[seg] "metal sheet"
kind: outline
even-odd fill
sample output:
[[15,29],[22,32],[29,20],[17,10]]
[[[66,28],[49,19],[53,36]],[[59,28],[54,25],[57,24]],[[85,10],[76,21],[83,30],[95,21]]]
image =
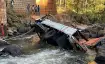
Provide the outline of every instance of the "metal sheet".
[[63,32],[66,34],[69,34],[67,35],[71,36],[78,30],[76,29],[68,26],[62,25],[64,24],[57,23],[47,19],[45,19],[45,20],[41,22],[41,23],[51,27]]

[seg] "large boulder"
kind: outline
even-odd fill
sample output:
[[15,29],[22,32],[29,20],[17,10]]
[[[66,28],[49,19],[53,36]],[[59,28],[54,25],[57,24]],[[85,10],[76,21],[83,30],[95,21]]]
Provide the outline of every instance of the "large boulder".
[[25,33],[29,31],[30,30],[32,29],[29,27],[21,27],[16,30],[20,33]]
[[103,37],[105,33],[104,30],[105,32],[104,28],[99,25],[95,25],[91,27],[89,27],[87,28],[81,31],[81,32],[85,34],[85,36],[88,36],[90,38],[94,38]]
[[95,62],[98,64],[105,64],[105,57],[101,56],[99,56],[95,58]]
[[22,54],[22,50],[19,46],[15,45],[10,45],[6,47],[0,52],[0,55],[7,54],[11,55],[12,56],[18,56]]

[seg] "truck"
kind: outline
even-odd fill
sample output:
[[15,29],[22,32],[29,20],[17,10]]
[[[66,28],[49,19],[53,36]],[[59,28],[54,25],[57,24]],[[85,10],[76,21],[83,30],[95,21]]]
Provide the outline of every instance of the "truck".
[[43,41],[42,43],[46,42],[47,43],[52,45],[57,46],[64,49],[71,50],[78,50],[86,52],[90,49],[95,49],[99,46],[101,46],[103,42],[101,42],[105,39],[104,37],[92,38],[86,38],[81,31],[83,30],[77,29],[77,28],[72,26],[68,26],[58,23],[54,21],[52,21],[48,19],[37,19],[36,21],[35,19],[35,23],[30,27],[35,27],[35,30],[39,37],[41,41]]

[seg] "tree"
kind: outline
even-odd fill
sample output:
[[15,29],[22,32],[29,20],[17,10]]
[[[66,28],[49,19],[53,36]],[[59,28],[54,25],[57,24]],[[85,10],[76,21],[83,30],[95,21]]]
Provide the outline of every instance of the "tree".
[[66,8],[79,13],[84,13],[89,12],[91,13],[96,12],[94,13],[101,11],[99,10],[104,10],[105,7],[104,2],[105,4],[105,0],[57,0],[57,3],[61,8],[68,7]]
[[[105,21],[101,19],[104,19],[104,16],[105,16],[104,12],[105,13],[105,0],[57,0],[57,3],[59,5],[60,4],[60,7],[58,6],[58,10],[59,10],[58,12],[60,11],[60,12],[64,12],[64,11],[67,12],[67,10],[70,10],[70,13],[72,11],[78,14],[83,14],[83,15],[86,15],[90,20],[96,21],[97,20],[97,21]],[[65,7],[66,9],[63,8]],[[58,2],[60,2],[58,3]],[[65,3],[63,4],[63,3]],[[62,1],[62,2],[61,1]],[[60,3],[61,2],[61,3]],[[94,20],[95,19],[95,20]]]

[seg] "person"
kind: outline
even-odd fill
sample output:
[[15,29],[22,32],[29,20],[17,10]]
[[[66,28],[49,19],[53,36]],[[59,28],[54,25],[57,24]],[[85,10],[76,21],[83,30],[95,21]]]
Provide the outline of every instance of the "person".
[[33,15],[35,13],[34,9],[35,11],[35,5],[32,5],[31,10]]
[[0,28],[1,37],[4,37],[5,36],[4,29],[4,25],[5,24],[1,23]]
[[13,8],[14,0],[11,0],[10,3],[11,8]]
[[37,8],[37,12],[39,16],[40,14],[40,6],[38,4]]
[[37,4],[34,8],[35,12],[36,15],[37,12]]
[[27,13],[29,16],[30,10],[30,4],[28,4],[27,7]]

